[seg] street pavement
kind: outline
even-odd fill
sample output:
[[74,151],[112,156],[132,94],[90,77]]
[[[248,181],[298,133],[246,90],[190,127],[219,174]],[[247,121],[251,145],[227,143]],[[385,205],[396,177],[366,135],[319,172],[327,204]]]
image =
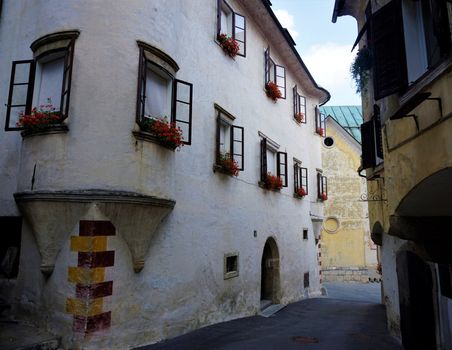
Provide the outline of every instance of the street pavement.
[[256,316],[239,319],[206,327],[176,338],[152,345],[139,348],[141,350],[210,350],[218,349],[225,350],[282,350],[301,349],[324,350],[397,350],[403,349],[397,340],[390,336],[386,328],[386,320],[384,306],[379,303],[380,299],[379,292],[381,286],[377,283],[362,284],[356,283],[324,283],[329,297],[307,299],[291,304],[269,318]]

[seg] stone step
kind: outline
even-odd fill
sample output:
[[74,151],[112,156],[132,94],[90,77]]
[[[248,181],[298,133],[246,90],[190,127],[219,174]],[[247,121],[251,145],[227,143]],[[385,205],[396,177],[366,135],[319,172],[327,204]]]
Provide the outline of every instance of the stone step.
[[285,305],[277,304],[272,304],[260,312],[259,315],[267,318],[273,315],[285,307]]

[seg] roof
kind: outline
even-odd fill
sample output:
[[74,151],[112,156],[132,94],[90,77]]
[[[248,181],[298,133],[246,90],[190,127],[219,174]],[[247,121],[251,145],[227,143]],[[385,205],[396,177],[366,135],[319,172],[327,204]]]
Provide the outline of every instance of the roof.
[[332,118],[340,125],[357,141],[361,144],[361,138],[360,127],[363,122],[362,110],[361,106],[320,106],[320,111],[326,115]]

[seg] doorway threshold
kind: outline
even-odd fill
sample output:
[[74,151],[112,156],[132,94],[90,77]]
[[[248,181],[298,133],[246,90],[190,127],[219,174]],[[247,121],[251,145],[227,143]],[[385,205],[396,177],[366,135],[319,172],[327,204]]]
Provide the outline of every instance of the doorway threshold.
[[285,305],[277,304],[271,304],[266,306],[267,307],[262,308],[263,302],[265,300],[261,301],[261,311],[259,314],[260,316],[268,318],[269,317],[275,314],[285,307]]

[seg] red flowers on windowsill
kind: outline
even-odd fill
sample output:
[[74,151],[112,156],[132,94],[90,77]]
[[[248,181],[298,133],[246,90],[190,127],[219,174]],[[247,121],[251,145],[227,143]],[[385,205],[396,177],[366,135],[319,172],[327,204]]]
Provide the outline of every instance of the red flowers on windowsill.
[[145,118],[142,124],[142,129],[151,133],[156,137],[159,142],[166,146],[170,148],[176,148],[181,147],[184,145],[183,141],[182,130],[173,123],[168,122],[167,117],[157,119],[149,118]]
[[55,111],[55,109],[51,103],[50,98],[47,105],[40,105],[39,108],[35,107],[32,109],[30,114],[24,114],[23,112],[19,114],[19,120],[16,124],[17,127],[22,127],[27,130],[41,130],[46,128],[52,125],[60,124],[61,120],[60,113]]
[[302,197],[306,196],[306,192],[304,188],[302,187],[301,187],[296,191],[296,195],[300,197]]
[[299,123],[303,123],[304,121],[304,119],[305,117],[303,112],[299,112],[295,114],[295,120]]
[[278,176],[272,175],[269,171],[265,179],[265,187],[270,190],[281,190],[283,186],[282,179]]
[[324,128],[319,127],[317,131],[320,136],[326,136],[324,135],[325,131],[324,133]]
[[231,37],[229,37],[225,34],[219,34],[217,38],[225,54],[227,54],[229,57],[234,58],[238,53],[240,48],[239,45],[236,40]]
[[266,96],[270,98],[276,103],[277,99],[278,99],[282,98],[282,94],[279,88],[274,82],[271,81],[266,84],[265,88]]
[[324,192],[322,192],[320,198],[323,202],[324,201],[328,200],[328,197],[326,193]]
[[232,176],[236,176],[236,178],[239,174],[240,169],[238,164],[236,160],[234,160],[230,154],[231,153],[223,153],[221,154],[220,155],[220,164],[223,169],[224,172]]

